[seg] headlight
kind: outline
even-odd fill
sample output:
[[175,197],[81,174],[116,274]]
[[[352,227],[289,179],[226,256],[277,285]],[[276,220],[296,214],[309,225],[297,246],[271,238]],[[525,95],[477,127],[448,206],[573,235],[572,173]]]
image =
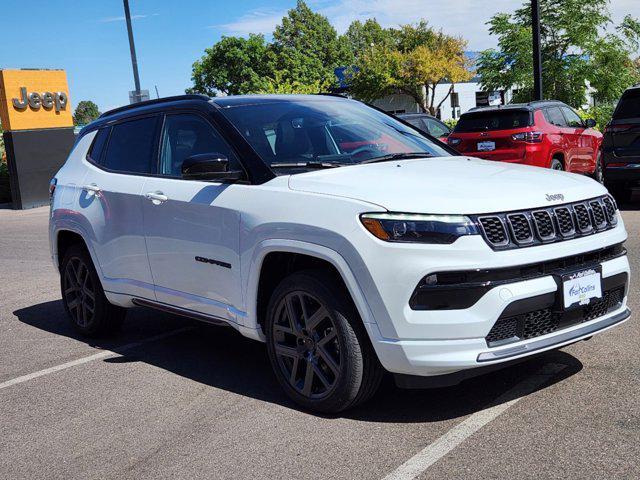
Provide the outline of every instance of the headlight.
[[366,229],[379,239],[392,242],[410,242],[434,244],[451,244],[462,236],[479,234],[477,227],[468,217],[460,215],[441,215],[386,213],[368,213],[361,215],[360,219]]

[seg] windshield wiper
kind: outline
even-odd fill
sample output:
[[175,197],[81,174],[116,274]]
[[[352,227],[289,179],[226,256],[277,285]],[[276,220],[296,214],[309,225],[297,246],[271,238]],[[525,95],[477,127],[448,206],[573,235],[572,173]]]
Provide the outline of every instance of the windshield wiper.
[[343,164],[334,162],[327,162],[310,161],[306,162],[290,162],[274,163],[270,164],[271,168],[304,168],[317,169],[334,168],[343,166]]
[[427,152],[406,152],[404,153],[398,153],[390,154],[372,158],[359,163],[363,164],[374,163],[390,161],[407,159],[422,158],[429,158],[434,156]]

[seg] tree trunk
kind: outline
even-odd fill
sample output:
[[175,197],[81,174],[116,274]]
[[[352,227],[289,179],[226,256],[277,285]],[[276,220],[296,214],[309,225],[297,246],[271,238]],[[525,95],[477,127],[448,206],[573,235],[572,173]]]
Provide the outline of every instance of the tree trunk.
[[452,83],[449,90],[447,94],[438,105],[436,109],[436,111],[441,108],[442,104],[443,105],[447,98],[449,98],[452,93],[453,93],[455,84]]

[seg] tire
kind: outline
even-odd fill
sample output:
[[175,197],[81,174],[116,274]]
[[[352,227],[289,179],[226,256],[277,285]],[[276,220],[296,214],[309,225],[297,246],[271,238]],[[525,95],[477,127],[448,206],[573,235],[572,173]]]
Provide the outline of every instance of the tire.
[[602,153],[598,151],[598,155],[596,161],[596,165],[593,173],[591,176],[594,180],[601,184],[604,184],[604,172],[602,164]]
[[550,167],[552,170],[556,170],[563,171],[564,169],[564,167],[562,161],[557,158],[553,158],[551,162]]
[[384,373],[359,316],[348,294],[332,276],[321,270],[310,270],[295,273],[285,278],[274,291],[267,310],[266,331],[268,356],[278,381],[288,396],[297,404],[308,410],[324,413],[336,413],[355,406],[367,400],[377,391]]
[[70,247],[65,254],[62,261],[60,270],[61,290],[64,308],[74,328],[84,336],[95,337],[115,332],[120,328],[126,315],[126,309],[110,304],[105,295],[99,278],[90,256],[84,245],[77,244]]

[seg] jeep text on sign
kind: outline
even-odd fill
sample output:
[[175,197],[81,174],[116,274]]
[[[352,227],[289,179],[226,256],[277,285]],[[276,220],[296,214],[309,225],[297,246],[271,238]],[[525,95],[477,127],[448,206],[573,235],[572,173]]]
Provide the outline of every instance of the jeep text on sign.
[[69,127],[73,126],[72,109],[69,99],[69,93],[66,74],[63,70],[0,70],[0,120],[5,130],[24,130]]

